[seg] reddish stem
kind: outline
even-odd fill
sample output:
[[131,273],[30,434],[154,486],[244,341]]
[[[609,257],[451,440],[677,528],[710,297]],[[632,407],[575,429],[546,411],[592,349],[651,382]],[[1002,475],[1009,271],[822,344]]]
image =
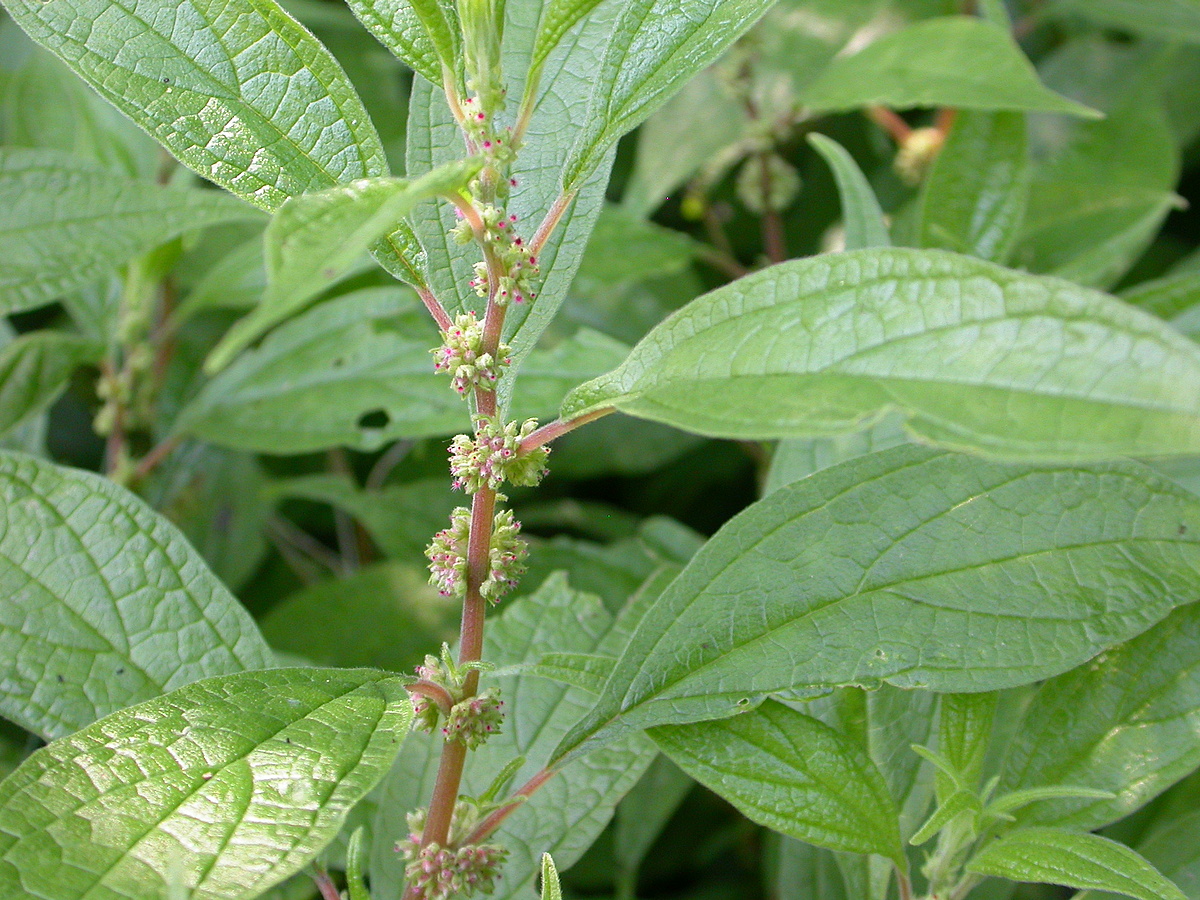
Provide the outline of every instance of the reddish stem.
[[426,680],[419,680],[406,686],[410,693],[422,696],[434,702],[443,714],[448,715],[452,709],[454,704],[453,697],[441,686]]
[[329,874],[323,870],[317,869],[311,876],[319,891],[323,900],[341,900],[341,895]]
[[444,307],[429,288],[425,286],[417,287],[417,292],[432,317],[440,329],[444,331],[448,329],[453,325],[453,321]]
[[605,407],[571,419],[564,420],[560,419],[540,427],[523,440],[517,449],[519,454],[527,453],[555,440],[583,425],[596,420],[615,411],[614,407]]
[[534,793],[556,773],[557,769],[543,769],[533,776],[513,797],[521,798],[494,811],[481,822],[467,839],[467,843],[478,843],[483,841],[495,831],[511,813],[515,811],[524,801]]
[[149,451],[139,462],[134,472],[134,481],[140,481],[149,476],[179,445],[182,437],[174,435],[164,439]]
[[882,106],[869,106],[866,110],[867,116],[874,122],[890,134],[894,141],[899,145],[903,145],[911,135],[912,129],[905,120],[892,110]]
[[546,242],[558,225],[567,208],[574,201],[575,191],[570,191],[559,195],[550,208],[531,241],[530,246],[531,253],[535,256],[540,254]]

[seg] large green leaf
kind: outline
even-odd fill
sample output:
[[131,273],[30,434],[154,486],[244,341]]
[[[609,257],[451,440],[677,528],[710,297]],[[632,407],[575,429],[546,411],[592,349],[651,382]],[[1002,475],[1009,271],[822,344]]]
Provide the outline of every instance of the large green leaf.
[[575,24],[597,6],[600,0],[547,0],[542,6],[541,18],[538,24],[537,35],[530,62],[530,70],[537,70],[543,65],[551,53]]
[[1200,335],[1200,271],[1181,271],[1152,281],[1144,282],[1121,294],[1124,300],[1166,320],[1179,330],[1195,339]]
[[919,201],[917,232],[920,246],[951,250],[1003,264],[1012,252],[1021,229],[1029,195],[1029,163],[1024,115],[1014,113],[985,113],[962,111],[958,116],[944,146],[923,185]]
[[1100,24],[1120,28],[1159,39],[1200,43],[1200,3],[1195,0],[1057,0],[1050,7],[1050,11],[1056,13],[1075,13],[1086,17]]
[[42,306],[113,272],[125,262],[182,233],[219,223],[259,216],[255,210],[220,192],[152,185],[61,151],[0,148],[0,256],[5,261],[0,277],[0,313],[9,313]]
[[762,493],[766,495],[783,486],[806,477],[820,470],[871,452],[887,449],[907,441],[902,421],[895,415],[880,420],[870,428],[828,438],[780,440],[773,454]]
[[213,353],[205,367],[218,371],[236,354],[276,324],[303,308],[316,296],[342,277],[368,248],[393,231],[400,220],[422,199],[458,190],[480,169],[477,163],[466,161],[444,166],[410,182],[404,179],[386,178],[365,179],[287,200],[274,215],[264,232],[264,253],[268,282],[263,298],[252,314],[236,324]]
[[[550,852],[564,869],[576,861],[609,821],[618,800],[634,785],[656,754],[653,746],[643,735],[630,735],[628,739],[577,761],[538,790],[507,819],[495,837],[512,852],[494,896],[499,900],[528,896],[538,872],[541,852]],[[485,676],[482,683],[501,687],[507,716],[500,734],[472,753],[462,791],[476,797],[485,791],[502,768],[519,756],[526,760],[513,779],[514,790],[543,768],[556,742],[587,709],[592,699],[584,690],[526,674]],[[501,616],[489,622],[483,658],[501,667],[537,662],[549,650],[584,653],[606,650],[614,619],[597,597],[572,591],[561,573],[532,594],[508,604]],[[375,825],[371,875],[373,892],[382,897],[397,896],[403,883],[404,860],[394,852],[394,841],[408,835],[405,813],[428,802],[438,762],[440,742],[415,734],[386,780]]]
[[896,248],[827,255],[773,266],[699,298],[646,335],[619,369],[572,391],[563,403],[564,417],[608,407],[706,435],[742,438],[821,437],[853,430],[893,409],[905,413],[909,432],[942,445],[1019,458],[1085,458],[1196,453],[1200,442],[1200,349],[1162,323],[1105,295],[1058,280],[1030,276],[950,253]]
[[274,209],[288,197],[357,178],[387,174],[387,165],[379,138],[351,84],[326,48],[271,0],[56,0],[3,0],[10,14],[34,39],[56,54],[104,97],[151,134],[187,166],[263,209]]
[[977,110],[1055,112],[1094,117],[1097,113],[1042,86],[1034,69],[1010,35],[996,25],[972,17],[943,17],[923,21],[881,38],[853,54],[836,59],[802,92],[800,100],[812,111],[841,111],[877,104],[901,108],[944,106]]
[[130,900],[183,895],[199,900],[249,900],[300,869],[334,838],[351,807],[380,779],[399,750],[413,712],[402,680],[375,671],[302,668],[242,673],[209,679],[114,714],[35,753],[0,785],[0,887],[11,900]]
[[0,713],[48,739],[68,734],[116,710],[202,678],[272,665],[272,655],[248,615],[212,574],[175,528],[126,491],[101,477],[16,454],[0,453],[0,594],[6,598],[0,606]]
[[1200,765],[1200,749],[1193,738],[1200,725],[1200,607],[1193,605],[1178,610],[1148,633],[1103,655],[1090,666],[1055,678],[1040,687],[1007,754],[1001,786],[1005,791],[1065,783],[1114,793],[1113,799],[1062,799],[1041,801],[1018,812],[1021,823],[1094,830],[1126,816]]
[[649,733],[661,749],[688,774],[724,798],[752,820],[783,833],[829,849],[880,854],[904,866],[904,850],[900,840],[897,810],[881,774],[857,745],[822,722],[770,700],[753,712],[718,721],[656,728]]
[[967,864],[968,871],[1019,881],[1057,884],[1077,888],[1115,891],[1140,900],[1186,900],[1184,894],[1143,858],[1126,846],[1096,835],[1078,833],[1052,828],[1028,828],[1015,831],[988,845]]
[[1200,501],[1135,463],[1118,463],[1088,467],[1016,467],[905,446],[859,458],[782,488],[729,521],[701,550],[642,620],[592,712],[562,743],[555,756],[629,729],[726,717],[773,693],[791,688],[890,683],[900,687],[972,692],[1023,684],[1066,671],[1108,647],[1134,637],[1195,596],[1200,555]]
[[692,76],[714,60],[776,1],[774,0],[633,0],[625,5],[612,28],[612,35],[598,70],[589,74],[593,87],[584,128],[563,168],[563,189],[577,190],[600,164],[616,141],[641,123],[672,96]]
[[407,0],[347,0],[349,7],[371,34],[401,60],[432,83],[440,84],[442,80],[441,59],[429,33],[424,26],[413,4]]
[[49,406],[63,390],[77,367],[97,360],[102,352],[100,347],[87,339],[51,330],[39,330],[16,339],[0,347],[0,436],[4,436],[21,423]]

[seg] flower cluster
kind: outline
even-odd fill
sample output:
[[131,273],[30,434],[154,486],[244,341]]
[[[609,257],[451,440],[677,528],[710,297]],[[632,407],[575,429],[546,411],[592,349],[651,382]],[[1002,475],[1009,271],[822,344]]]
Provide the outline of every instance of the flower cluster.
[[511,362],[510,356],[511,348],[504,344],[500,344],[496,356],[483,351],[483,324],[477,320],[473,311],[458,315],[453,325],[442,332],[442,345],[432,350],[435,372],[451,372],[453,388],[461,395],[475,387],[492,390],[503,371]]
[[549,451],[545,446],[522,452],[520,448],[521,442],[536,430],[537,422],[531,419],[519,424],[515,421],[501,427],[494,419],[477,416],[475,437],[463,434],[454,438],[450,450],[450,469],[455,488],[474,493],[486,486],[494,490],[506,481],[519,486],[533,486],[539,483],[546,473],[546,462]]
[[475,805],[466,800],[460,800],[455,806],[448,846],[443,848],[434,842],[422,849],[421,842],[427,813],[423,808],[408,814],[409,838],[396,842],[396,850],[402,853],[406,861],[405,875],[409,885],[422,900],[445,900],[457,896],[465,897],[477,892],[492,893],[507,852],[502,846],[488,843],[473,844],[465,843],[465,838],[479,817]]
[[462,700],[453,706],[442,729],[443,735],[447,740],[459,741],[472,750],[485,742],[489,736],[500,732],[504,716],[502,709],[505,703],[499,698],[499,689],[489,688],[473,697]]
[[945,135],[940,129],[932,127],[914,129],[902,143],[897,153],[894,163],[895,169],[904,182],[913,186],[919,185],[933,164],[944,143]]
[[[497,272],[498,283],[495,287],[494,302],[501,307],[535,299],[535,281],[540,273],[536,256],[514,229],[518,220],[516,214],[507,214],[497,206],[483,205],[478,208],[483,227],[482,238],[494,262]],[[482,260],[475,265],[474,277],[469,283],[479,297],[487,297],[492,294],[491,276],[488,263]],[[458,243],[468,243],[476,237],[470,223],[464,219],[451,231]]]
[[[459,507],[451,515],[451,526],[435,535],[426,552],[431,573],[430,581],[443,596],[463,597],[466,593],[467,571],[467,554],[471,515],[468,509]],[[492,537],[489,552],[489,570],[479,589],[482,598],[494,603],[515,586],[525,568],[524,561],[527,555],[527,544],[519,536],[520,526],[510,510],[502,510],[494,515]]]

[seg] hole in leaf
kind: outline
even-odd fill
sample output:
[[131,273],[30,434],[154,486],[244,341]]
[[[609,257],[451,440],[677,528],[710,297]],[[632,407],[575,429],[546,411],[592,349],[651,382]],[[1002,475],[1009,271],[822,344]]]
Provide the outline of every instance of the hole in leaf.
[[357,424],[360,429],[382,429],[387,427],[390,422],[390,417],[386,410],[382,409],[375,409],[362,414],[357,420]]

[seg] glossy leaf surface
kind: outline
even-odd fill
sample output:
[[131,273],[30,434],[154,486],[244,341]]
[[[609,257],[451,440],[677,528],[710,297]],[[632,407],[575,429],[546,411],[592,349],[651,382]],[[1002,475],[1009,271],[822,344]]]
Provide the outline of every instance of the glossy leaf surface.
[[1195,595],[1200,501],[1142,467],[1124,462],[1090,467],[1017,467],[903,446],[859,458],[778,490],[726,523],[644,616],[592,712],[561,744],[556,756],[630,728],[724,717],[788,688],[890,683],[900,687],[972,692],[1015,686],[1068,670],[1108,647],[1141,633]]
[[0,786],[0,886],[12,900],[75,900],[95,898],[138,900],[183,891],[196,900],[249,900],[303,867],[335,836],[350,808],[377,782],[399,750],[413,713],[402,681],[376,671],[303,668],[250,672],[206,680],[112,715],[35,753]]
[[618,370],[574,390],[563,403],[564,417],[607,407],[702,434],[743,439],[827,436],[854,430],[893,409],[902,412],[912,435],[947,446],[1019,458],[1077,458],[1195,453],[1200,445],[1200,349],[1161,323],[1105,295],[1058,280],[1037,278],[940,251],[880,249],[826,255],[773,266],[698,298],[645,336]]
[[59,0],[3,0],[10,14],[34,39],[53,52],[103,96],[165,146],[188,167],[263,209],[275,209],[288,197],[353,179],[386,174],[387,166],[380,141],[356,93],[335,59],[310,33],[270,0]]

